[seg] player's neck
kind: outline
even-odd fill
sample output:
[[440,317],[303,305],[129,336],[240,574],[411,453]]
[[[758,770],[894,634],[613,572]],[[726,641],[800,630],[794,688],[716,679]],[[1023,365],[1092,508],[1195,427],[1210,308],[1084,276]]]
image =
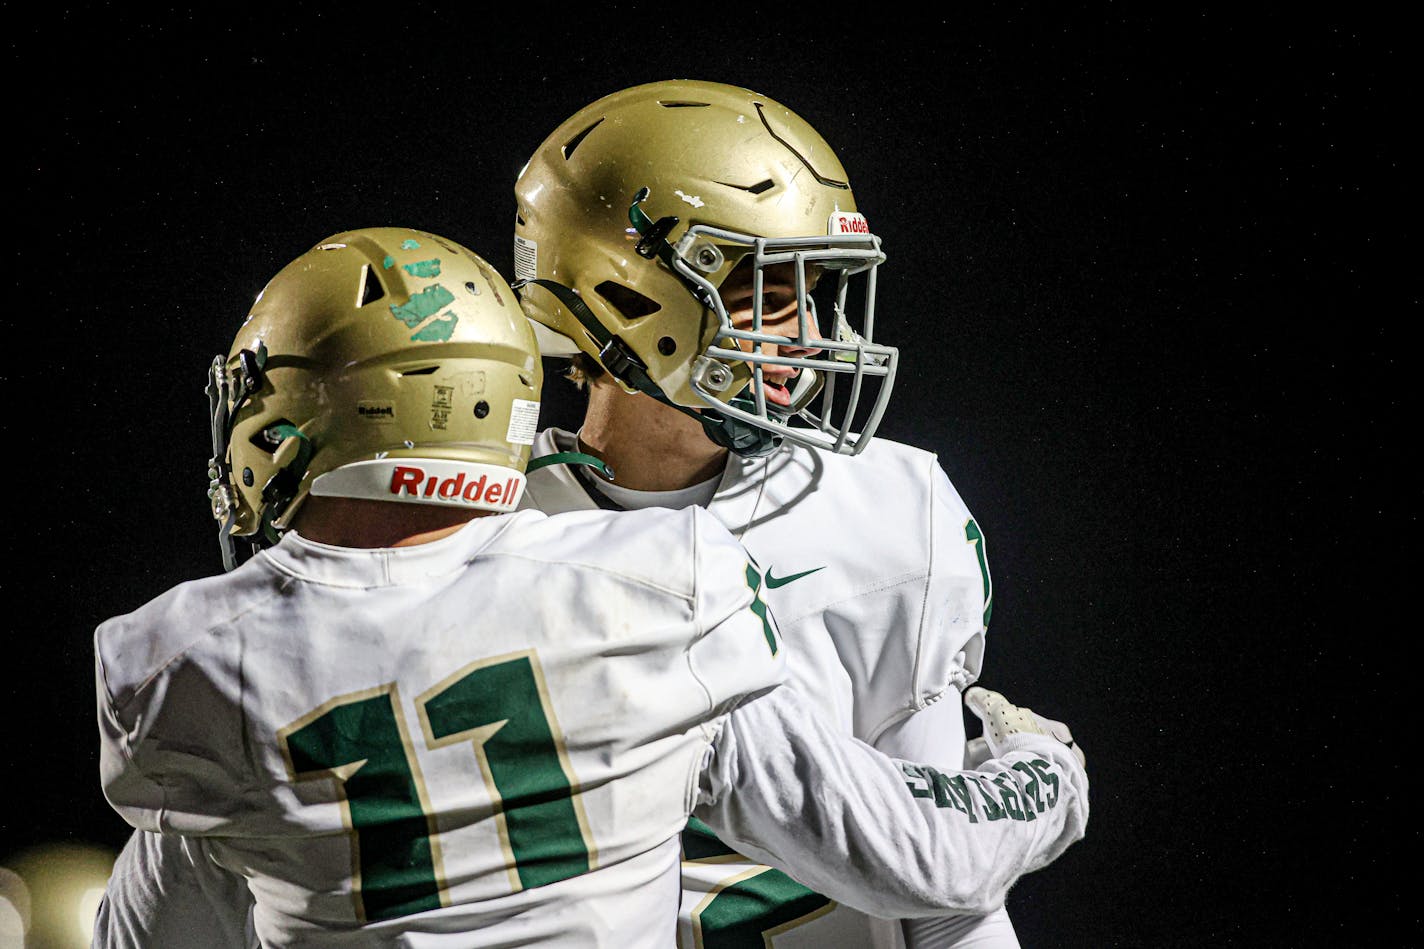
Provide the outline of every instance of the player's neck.
[[398,504],[385,501],[330,497],[308,497],[298,512],[294,526],[302,537],[322,544],[363,549],[415,546],[439,540],[458,531],[472,518],[487,515],[491,512],[432,505]]
[[606,379],[590,385],[588,408],[578,436],[584,448],[614,469],[617,484],[634,490],[657,491],[677,490],[708,480],[724,470],[728,452],[709,440],[698,421],[643,394],[628,394]]

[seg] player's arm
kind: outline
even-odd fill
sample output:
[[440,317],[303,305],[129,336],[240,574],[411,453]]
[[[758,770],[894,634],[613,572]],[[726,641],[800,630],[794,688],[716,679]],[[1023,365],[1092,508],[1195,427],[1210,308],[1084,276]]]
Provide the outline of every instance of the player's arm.
[[[874,746],[889,756],[951,770],[967,767],[961,690],[978,675],[992,603],[992,587],[984,535],[938,463],[931,463],[928,479],[930,523],[925,609],[918,652],[926,677],[909,696],[912,713],[876,731]],[[903,920],[899,926],[907,949],[1021,949],[1006,907],[1000,907],[989,914]],[[944,689],[937,699],[921,704],[938,688]],[[980,603],[964,603],[978,594]],[[955,590],[963,606],[955,605]]]
[[[949,689],[944,696],[883,730],[872,745],[888,757],[930,765],[945,773],[966,768],[964,711],[958,689]],[[968,914],[900,920],[899,926],[906,949],[1020,949],[1021,945],[1005,907],[1000,907],[987,914]]]
[[[1074,749],[1035,724],[1039,719],[1014,718],[1015,726],[994,731],[994,756],[973,771],[945,771],[926,765],[891,759],[864,743],[831,730],[793,686],[781,686],[740,705],[726,717],[702,777],[700,802],[695,812],[724,842],[754,859],[781,868],[804,885],[872,916],[908,918],[960,913],[983,914],[999,908],[1009,887],[1022,875],[1046,865],[1084,834],[1088,815],[1087,776]],[[993,714],[1016,708],[1004,702]]]
[[212,861],[206,840],[136,830],[117,858],[96,917],[92,945],[96,949],[143,949],[147,947],[192,945],[213,949],[247,949],[258,944],[249,924],[253,899],[244,879]]
[[981,771],[963,772],[895,760],[821,722],[812,705],[786,686],[765,691],[784,677],[785,651],[773,618],[759,595],[761,578],[743,550],[719,523],[693,508],[699,626],[705,631],[690,648],[687,661],[708,692],[710,709],[736,708],[719,720],[710,757],[699,776],[699,802],[694,812],[728,845],[750,858],[779,867],[813,890],[872,915],[888,918],[988,912],[1002,904],[1003,893],[1019,876],[1045,864],[1083,834],[1087,816],[1087,780],[1080,763],[1065,746],[1043,734],[1008,734]]

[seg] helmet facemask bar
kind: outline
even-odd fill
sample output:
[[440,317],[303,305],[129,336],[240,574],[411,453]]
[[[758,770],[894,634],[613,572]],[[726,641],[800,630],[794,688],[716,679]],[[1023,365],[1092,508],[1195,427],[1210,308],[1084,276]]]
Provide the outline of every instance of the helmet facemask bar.
[[[854,455],[867,446],[887,406],[899,357],[896,348],[872,343],[877,268],[885,260],[878,237],[868,234],[827,235],[823,237],[763,238],[696,224],[680,239],[674,253],[662,257],[719,318],[718,335],[694,369],[690,387],[709,407],[722,414],[803,444]],[[752,268],[751,328],[735,327],[720,292],[681,253],[715,245],[745,245]],[[795,338],[764,331],[764,285],[767,268],[790,264],[794,274],[797,328]],[[747,363],[752,369],[751,399],[728,403],[713,361]],[[834,316],[830,334],[822,335],[808,271],[812,267],[837,277],[831,308]],[[789,407],[767,403],[763,367],[767,365],[785,366],[799,371]],[[865,274],[863,335],[852,328],[846,312],[850,278]],[[869,380],[874,380],[876,391],[860,431],[852,428]],[[851,375],[850,391],[843,407],[836,408],[836,376]],[[805,355],[768,354],[760,351],[766,345],[807,350]],[[809,427],[792,427],[792,418],[798,418]],[[820,396],[820,413],[810,408]]]
[[230,570],[257,549],[255,544],[240,553],[232,534],[238,526],[239,493],[234,482],[230,449],[233,419],[262,383],[262,374],[267,355],[265,347],[259,345],[256,351],[242,349],[231,371],[223,354],[216,355],[210,364],[206,392],[209,398],[209,418],[213,452],[208,465],[209,486],[208,491],[212,516],[219,524],[219,541],[225,570]]

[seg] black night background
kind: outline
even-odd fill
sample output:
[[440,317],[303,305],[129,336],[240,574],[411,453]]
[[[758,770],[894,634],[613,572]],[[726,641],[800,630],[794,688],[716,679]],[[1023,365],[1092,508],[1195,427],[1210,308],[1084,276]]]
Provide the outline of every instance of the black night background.
[[[222,565],[207,505],[205,373],[270,275],[327,235],[354,227],[403,224],[458,239],[512,277],[513,181],[530,152],[568,113],[617,88],[663,78],[703,78],[750,87],[795,109],[832,143],[889,258],[881,273],[877,336],[902,348],[902,370],[881,435],[935,451],[985,533],[996,596],[983,682],[1069,723],[1087,751],[1094,807],[1086,839],[1011,891],[1009,907],[1024,947],[1407,945],[1421,939],[1418,904],[1397,872],[1419,851],[1417,796],[1411,788],[1406,543],[1418,520],[1418,480],[1404,487],[1406,318],[1417,318],[1418,160],[1406,132],[1419,108],[1402,25],[1360,12],[1140,12],[1109,4],[1069,13],[1051,5],[908,13],[880,4],[853,17],[806,10],[611,3],[573,15],[404,4],[381,8],[297,3],[135,11],[117,3],[5,15],[13,70],[6,110],[11,248],[2,384],[8,548],[4,573],[6,804],[0,814],[0,867],[55,841],[119,849],[128,833],[98,789],[91,636],[98,622]],[[551,375],[542,424],[569,424],[578,416],[575,392]]]

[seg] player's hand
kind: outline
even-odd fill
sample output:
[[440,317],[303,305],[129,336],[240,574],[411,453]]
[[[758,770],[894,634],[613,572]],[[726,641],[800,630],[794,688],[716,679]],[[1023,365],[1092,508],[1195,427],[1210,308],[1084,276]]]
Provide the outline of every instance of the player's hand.
[[1038,715],[1028,708],[1013,705],[1003,695],[975,685],[964,693],[965,704],[983,723],[984,730],[983,737],[971,740],[966,747],[966,768],[975,769],[991,758],[999,755],[1002,744],[1009,736],[1021,733],[1041,734],[1055,739],[1070,748],[1080,763],[1085,766],[1085,754],[1074,741],[1067,724]]

